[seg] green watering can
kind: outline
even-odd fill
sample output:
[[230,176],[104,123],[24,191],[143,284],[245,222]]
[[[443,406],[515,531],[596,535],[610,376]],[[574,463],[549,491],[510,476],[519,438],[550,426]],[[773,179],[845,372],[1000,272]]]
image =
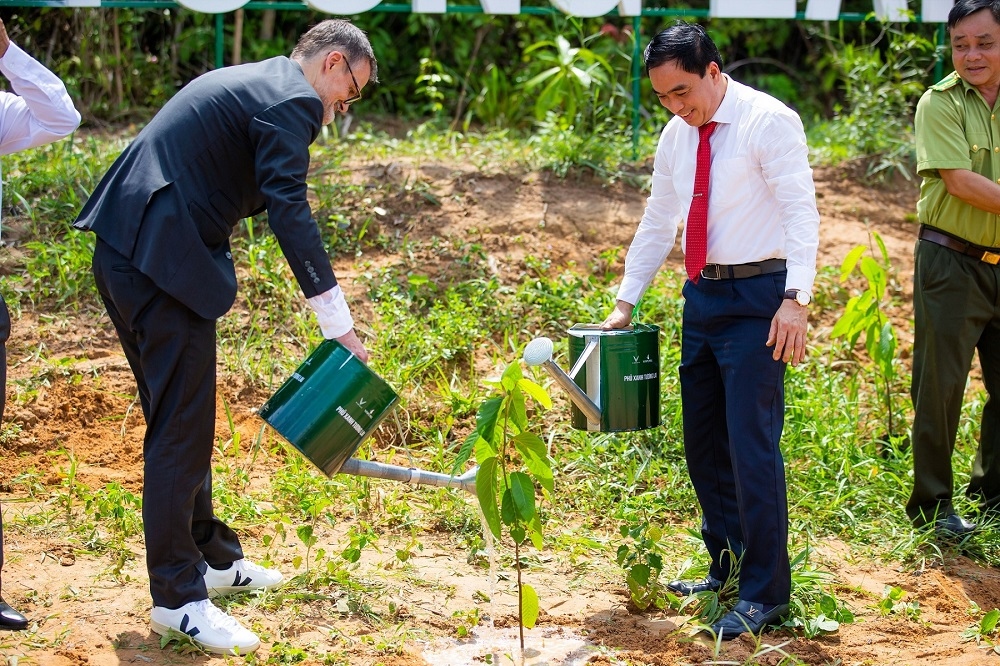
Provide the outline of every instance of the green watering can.
[[571,371],[567,374],[552,359],[555,344],[547,337],[535,338],[524,348],[523,359],[528,366],[542,366],[569,395],[572,402],[572,427],[579,430],[610,432],[646,430],[660,425],[660,403],[658,326],[637,323],[621,329],[603,330],[596,324],[577,324],[568,329]]
[[325,340],[307,358],[292,375],[259,410],[259,415],[286,440],[330,478],[338,473],[442,487],[460,488],[475,495],[475,469],[457,477],[393,465],[352,458],[359,446],[396,407],[399,397],[392,388],[337,340]]

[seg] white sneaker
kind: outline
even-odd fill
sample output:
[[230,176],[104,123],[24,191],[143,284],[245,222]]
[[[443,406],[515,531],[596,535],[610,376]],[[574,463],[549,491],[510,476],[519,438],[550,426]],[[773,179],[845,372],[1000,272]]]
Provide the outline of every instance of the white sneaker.
[[217,570],[209,566],[204,576],[209,598],[213,598],[239,592],[270,590],[279,586],[284,580],[283,576],[279,571],[262,567],[243,558],[232,563],[229,569],[223,570]]
[[189,602],[176,610],[154,606],[151,613],[151,628],[158,634],[167,635],[171,629],[189,635],[192,640],[206,651],[219,654],[244,655],[255,651],[260,645],[259,637],[244,627],[235,619],[220,610],[207,600]]

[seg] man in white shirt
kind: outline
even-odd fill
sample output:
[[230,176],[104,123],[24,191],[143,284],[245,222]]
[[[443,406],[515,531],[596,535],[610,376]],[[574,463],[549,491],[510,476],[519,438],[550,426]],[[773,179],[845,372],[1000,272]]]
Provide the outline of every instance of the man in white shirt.
[[[52,73],[9,40],[3,21],[0,19],[0,71],[11,83],[14,92],[0,91],[0,156],[49,143],[69,135],[79,126],[81,118],[61,81]],[[6,362],[6,345],[11,329],[10,313],[0,293],[0,380],[5,390],[0,397],[0,425],[2,423],[5,404]],[[0,629],[25,629],[28,619],[10,607],[0,596]],[[2,543],[2,520],[0,520],[0,568],[3,562]]]
[[[651,194],[628,255],[615,309],[602,325],[607,329],[629,326],[634,308],[672,248],[679,222],[684,219],[685,261],[689,277],[682,290],[685,299],[680,372],[685,453],[691,478],[703,512],[702,535],[712,561],[707,578],[696,581],[671,581],[667,587],[679,594],[732,591],[738,581],[739,602],[711,628],[725,640],[775,624],[787,613],[790,592],[786,484],[779,442],[783,424],[785,364],[798,364],[805,354],[809,297],[814,281],[819,219],[803,126],[797,115],[774,98],[739,83],[723,73],[720,52],[701,26],[678,23],[655,36],[645,51],[646,68],[655,94],[673,116],[663,130],[655,157]],[[705,174],[699,179],[699,146],[704,145]],[[699,253],[696,217],[700,206],[703,220]]]

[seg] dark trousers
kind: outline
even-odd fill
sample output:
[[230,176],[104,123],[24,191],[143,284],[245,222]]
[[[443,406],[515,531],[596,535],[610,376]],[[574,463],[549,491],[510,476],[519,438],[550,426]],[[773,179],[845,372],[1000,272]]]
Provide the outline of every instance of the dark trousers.
[[95,281],[136,379],[147,428],[144,444],[143,518],[151,596],[154,606],[177,608],[189,602],[208,598],[203,576],[207,564],[224,564],[244,557],[236,534],[212,513],[211,457],[214,443],[215,405],[216,322],[201,317],[161,290],[107,244],[98,240],[93,261]]
[[680,374],[685,452],[690,476],[703,513],[702,536],[712,560],[710,574],[723,581],[739,570],[739,595],[742,600],[768,604],[787,604],[790,596],[790,566],[787,548],[788,524],[786,481],[779,444],[783,426],[785,364],[772,358],[773,349],[765,346],[771,321],[781,304],[786,274],[782,272],[750,278],[714,281],[702,278],[697,285],[688,281],[683,288],[684,304]]
[[[9,310],[5,301],[0,294],[0,387],[2,387],[2,394],[0,394],[0,426],[2,426],[5,409],[6,397],[6,377],[7,373],[6,354],[6,343],[10,336],[11,328],[11,322]],[[3,539],[2,510],[0,510],[0,569],[2,569],[4,560],[3,553]]]
[[911,436],[914,472],[914,486],[906,508],[908,516],[919,526],[953,511],[953,484],[952,461],[963,399],[974,352],[978,350],[985,385],[989,398],[983,410],[980,437],[967,494],[978,499],[981,510],[1000,509],[1000,405],[997,401],[1000,387],[1000,267],[987,264],[927,241],[918,241],[915,249],[914,310],[915,331],[911,393],[914,409],[914,418]]

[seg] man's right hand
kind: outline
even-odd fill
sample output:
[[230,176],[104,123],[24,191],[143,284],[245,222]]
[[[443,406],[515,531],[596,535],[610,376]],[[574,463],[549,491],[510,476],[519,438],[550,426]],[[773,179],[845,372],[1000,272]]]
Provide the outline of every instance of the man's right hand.
[[620,329],[624,328],[630,324],[632,319],[632,313],[634,309],[634,305],[621,300],[616,303],[615,309],[612,312],[601,325],[602,330]]
[[368,353],[353,329],[346,334],[335,339],[363,362],[367,364],[369,357]]

